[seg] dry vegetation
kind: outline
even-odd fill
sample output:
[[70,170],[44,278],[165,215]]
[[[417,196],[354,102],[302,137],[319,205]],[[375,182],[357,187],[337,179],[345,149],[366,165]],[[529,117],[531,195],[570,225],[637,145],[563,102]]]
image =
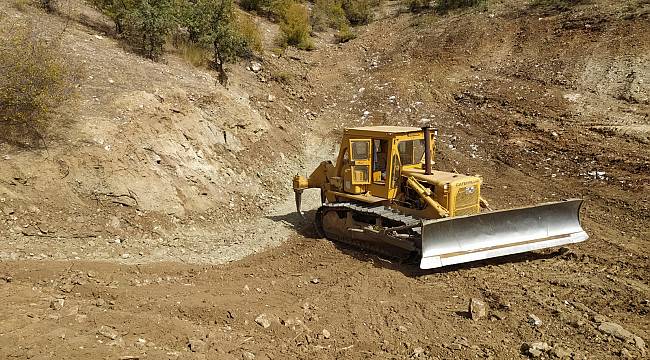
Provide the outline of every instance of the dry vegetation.
[[285,47],[288,45],[294,46],[300,49],[309,50],[314,48],[313,44],[310,38],[310,34],[311,28],[309,22],[309,13],[307,9],[304,5],[296,3],[289,4],[289,6],[283,16],[280,27],[282,34],[279,40],[279,45]]
[[228,82],[224,64],[249,57],[256,51],[261,51],[261,40],[258,29],[250,18],[239,13],[231,0],[201,0],[197,1],[181,0],[177,1],[167,0],[91,0],[95,7],[113,20],[116,34],[130,48],[152,60],[157,60],[163,55],[166,43],[171,41],[172,49],[188,60],[191,64],[200,66],[209,64],[219,72],[220,80],[224,85]]
[[36,147],[45,145],[44,135],[53,128],[64,126],[61,122],[55,122],[52,113],[73,94],[76,73],[69,66],[69,61],[60,49],[59,39],[55,36],[39,31],[31,24],[10,24],[3,22],[0,28],[0,141],[24,147]]

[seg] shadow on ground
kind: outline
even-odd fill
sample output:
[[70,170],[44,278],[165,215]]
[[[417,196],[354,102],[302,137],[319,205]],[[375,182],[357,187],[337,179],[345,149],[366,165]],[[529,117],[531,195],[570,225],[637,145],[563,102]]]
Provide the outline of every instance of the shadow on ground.
[[[360,261],[372,263],[374,267],[388,269],[400,272],[409,277],[416,277],[435,274],[454,272],[458,271],[490,266],[497,266],[505,264],[522,263],[539,260],[549,259],[562,255],[560,251],[529,252],[488,259],[466,263],[448,266],[442,268],[425,270],[419,268],[419,255],[414,254],[413,257],[406,259],[388,259],[363,249],[360,249],[351,245],[334,241],[334,245],[344,254],[355,258]],[[304,213],[304,218],[296,213],[292,213],[281,215],[267,216],[268,219],[278,222],[282,222],[287,226],[292,228],[299,234],[308,239],[321,239],[314,226],[314,218],[316,210],[311,210]]]

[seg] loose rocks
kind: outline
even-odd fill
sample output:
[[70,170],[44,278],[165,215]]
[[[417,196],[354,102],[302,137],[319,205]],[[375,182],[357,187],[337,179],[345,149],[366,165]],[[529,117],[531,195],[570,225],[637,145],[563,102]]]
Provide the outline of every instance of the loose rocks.
[[101,326],[97,333],[103,336],[112,340],[114,340],[118,338],[119,334],[116,330],[110,327],[106,326]]
[[552,349],[546,342],[534,342],[530,343],[523,343],[521,348],[521,352],[525,355],[529,355],[530,357],[537,358],[541,356],[544,353]]
[[65,300],[60,298],[55,299],[51,300],[49,307],[51,308],[55,310],[59,310],[63,308]]
[[264,328],[266,328],[270,327],[272,323],[273,317],[264,313],[263,313],[259,315],[258,316],[255,320],[256,324],[257,323]]
[[198,339],[190,339],[188,342],[188,346],[191,351],[193,352],[202,353],[206,351],[207,349],[207,345],[205,341]]
[[609,322],[604,322],[597,328],[601,331],[605,333],[625,341],[632,339],[634,335],[630,332],[625,329],[620,325],[615,323]]
[[487,315],[487,306],[485,302],[481,300],[475,298],[471,298],[469,305],[469,309],[470,317],[474,320],[480,320],[481,318],[485,318]]
[[632,343],[644,354],[646,345],[643,339],[627,330],[620,325],[612,322],[604,322],[597,328],[602,332],[617,338],[623,341],[627,342]]
[[540,326],[542,325],[542,321],[540,318],[533,314],[529,314],[528,318],[528,322],[532,325],[536,327]]

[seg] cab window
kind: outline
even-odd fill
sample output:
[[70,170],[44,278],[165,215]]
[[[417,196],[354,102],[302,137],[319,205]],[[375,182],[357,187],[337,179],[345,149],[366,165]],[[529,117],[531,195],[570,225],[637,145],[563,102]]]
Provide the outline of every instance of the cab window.
[[424,155],[425,147],[423,138],[418,140],[409,140],[401,141],[398,145],[398,150],[400,158],[402,165],[411,165],[420,163]]
[[352,160],[365,160],[370,158],[369,153],[370,155],[370,141],[362,140],[351,140],[352,148]]

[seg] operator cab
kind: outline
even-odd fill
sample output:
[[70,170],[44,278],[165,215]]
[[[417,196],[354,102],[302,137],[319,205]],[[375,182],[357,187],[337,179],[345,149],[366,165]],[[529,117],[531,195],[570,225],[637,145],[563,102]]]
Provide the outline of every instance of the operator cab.
[[[339,176],[343,178],[343,187],[345,192],[353,194],[369,193],[375,196],[392,199],[396,193],[402,169],[422,169],[424,165],[425,149],[424,135],[422,129],[413,127],[378,126],[345,129],[343,143],[337,163],[341,164]],[[431,141],[430,153],[433,159],[434,141]]]

